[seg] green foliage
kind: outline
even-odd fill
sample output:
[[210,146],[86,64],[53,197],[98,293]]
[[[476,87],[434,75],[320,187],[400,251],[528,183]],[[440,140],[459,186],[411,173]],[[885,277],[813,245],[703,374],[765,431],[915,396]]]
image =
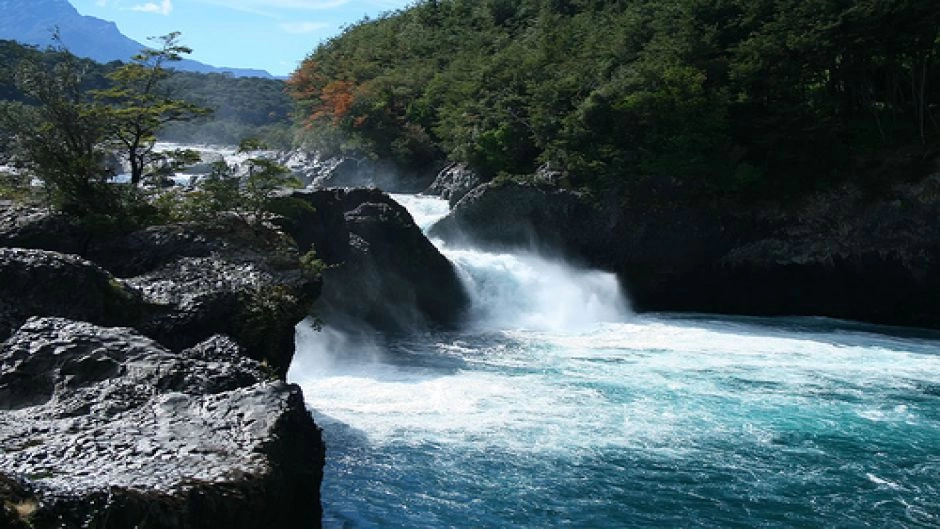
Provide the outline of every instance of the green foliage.
[[[172,61],[163,64],[168,75],[159,80],[161,93],[194,106],[211,110],[211,114],[201,116],[191,120],[166,123],[156,132],[161,141],[226,145],[235,145],[240,138],[251,136],[263,138],[267,144],[280,149],[288,149],[293,146],[294,132],[291,121],[292,101],[285,91],[285,81],[275,79],[233,77],[227,74],[206,74],[172,70],[167,67],[173,65]],[[12,41],[0,40],[0,101],[17,101],[32,105],[37,102],[19,90],[15,81],[17,66],[26,60],[49,66],[59,60],[61,54],[54,50],[44,52]],[[100,64],[78,58],[83,70],[83,83],[87,90],[107,90],[115,87],[109,77],[115,70],[128,66],[119,62]],[[0,135],[0,152],[4,152],[3,139]]]
[[315,250],[312,249],[300,256],[299,260],[301,270],[309,277],[317,278],[321,276],[323,272],[330,267],[323,260],[319,259]]
[[[194,152],[181,150],[164,153],[153,153],[156,131],[164,123],[187,118],[202,111],[187,103],[172,99],[160,92],[160,81],[168,75],[161,65],[166,61],[178,60],[187,49],[176,45],[177,33],[162,38],[163,49],[145,50],[129,64],[118,66],[105,75],[101,66],[78,58],[62,48],[41,53],[33,49],[0,46],[0,52],[18,51],[19,62],[3,70],[14,84],[20,100],[0,102],[0,126],[14,138],[10,149],[28,174],[40,178],[49,203],[63,212],[74,215],[96,230],[128,229],[161,220],[161,211],[152,205],[148,193],[138,188],[146,167],[159,161],[163,165],[155,174],[171,172],[198,159]],[[132,187],[108,183],[114,174],[112,157],[122,155],[130,160],[132,167]]]
[[14,138],[14,150],[21,153],[21,163],[27,171],[43,180],[49,200],[62,211],[80,214],[97,210],[96,199],[102,195],[108,203],[115,198],[106,187],[107,173],[104,167],[105,151],[100,147],[107,137],[107,117],[87,96],[86,63],[66,51],[58,51],[53,62],[48,63],[41,61],[42,56],[26,55],[12,73],[17,90],[37,104],[29,105],[22,102],[0,102],[0,128],[10,131]]
[[238,319],[242,324],[235,330],[235,338],[248,348],[268,349],[270,345],[270,337],[269,333],[279,331],[285,321],[295,321],[306,312],[299,299],[292,293],[290,288],[283,285],[271,285],[258,288],[248,294],[247,299],[238,305],[241,309],[241,313]]
[[[277,199],[280,189],[302,187],[302,183],[285,167],[271,160],[256,156],[246,160],[244,164],[248,174],[241,175],[236,172],[235,168],[221,161],[213,164],[209,175],[202,179],[195,190],[185,191],[174,189],[164,193],[157,199],[157,206],[167,217],[178,220],[212,221],[228,214],[234,214],[249,222],[262,223],[281,213],[288,203]],[[254,152],[266,149],[266,145],[258,139],[246,139],[241,142],[239,152]],[[303,201],[290,201],[289,205],[310,207]]]
[[763,188],[767,192],[810,187],[821,181],[851,177],[851,160],[882,149],[935,143],[940,135],[936,107],[940,97],[940,4],[918,0],[675,0],[598,1],[594,0],[423,0],[404,10],[353,25],[342,35],[319,46],[288,81],[308,143],[342,152],[391,159],[410,166],[441,157],[468,162],[487,179],[500,173],[526,174],[545,162],[564,171],[572,186],[603,190],[641,188],[656,180],[669,180],[705,195]]
[[179,32],[173,32],[158,39],[161,43],[160,49],[147,49],[107,74],[112,86],[94,92],[94,97],[106,114],[109,138],[113,146],[127,158],[131,166],[131,183],[136,186],[141,182],[146,167],[164,159],[164,155],[154,150],[158,131],[168,123],[192,120],[210,111],[181,99],[172,98],[164,89],[163,84],[172,74],[165,64],[181,60],[183,55],[191,53],[191,49],[178,44]]
[[198,119],[190,122],[172,124],[164,128],[158,135],[162,140],[189,143],[206,143],[224,145],[236,145],[241,138],[252,136],[262,138],[266,144],[279,149],[290,149],[293,143],[293,132],[290,117],[292,103],[285,91],[284,81],[274,79],[252,78],[238,78],[223,74],[205,74],[177,71],[163,83],[166,90],[182,99],[213,111],[211,118]]

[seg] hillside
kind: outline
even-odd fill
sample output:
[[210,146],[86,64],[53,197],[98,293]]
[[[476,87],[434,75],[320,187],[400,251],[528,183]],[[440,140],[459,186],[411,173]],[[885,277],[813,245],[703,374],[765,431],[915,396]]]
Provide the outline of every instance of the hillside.
[[709,0],[599,2],[591,0],[432,0],[377,20],[365,20],[312,52],[290,81],[311,143],[416,164],[444,158],[466,162],[485,177],[531,174],[544,163],[564,172],[568,186],[598,190],[620,190],[670,180],[689,188],[693,195],[739,193],[781,196],[834,182],[873,177],[867,168],[899,148],[932,149],[940,133],[936,105],[940,98],[940,3],[911,0],[888,2]]
[[[167,141],[232,145],[247,137],[262,138],[268,145],[287,148],[292,140],[290,114],[292,103],[285,91],[285,84],[282,80],[253,77],[236,77],[226,74],[177,71],[165,81],[164,87],[168,95],[212,110],[212,115],[192,122],[171,124],[161,131],[159,139]],[[40,57],[46,62],[53,62],[60,59],[55,53],[39,50],[10,41],[0,40],[0,100],[24,100],[14,80],[16,70],[23,57]],[[117,63],[101,64],[86,59],[83,85],[86,90],[105,88],[108,82],[106,76]]]
[[[66,0],[0,0],[0,38],[43,47],[53,44],[52,37],[54,31],[58,27],[62,42],[74,54],[104,63],[116,60],[125,60],[146,46],[123,35],[114,23],[90,16],[83,16]],[[178,69],[204,73],[226,73],[240,77],[273,77],[264,70],[217,67],[190,60],[185,60],[176,65]]]

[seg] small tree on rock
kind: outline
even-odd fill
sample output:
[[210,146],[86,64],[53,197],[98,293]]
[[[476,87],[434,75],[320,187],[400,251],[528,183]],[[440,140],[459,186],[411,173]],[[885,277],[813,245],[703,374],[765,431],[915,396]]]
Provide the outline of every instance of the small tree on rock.
[[41,56],[25,57],[15,69],[15,85],[33,104],[6,101],[0,108],[0,121],[5,129],[12,133],[14,146],[19,155],[20,162],[34,175],[41,179],[53,204],[65,211],[80,214],[94,208],[97,202],[106,202],[104,184],[108,176],[103,164],[105,152],[101,147],[107,136],[107,118],[101,108],[88,99],[85,83],[89,64],[63,49],[54,51],[54,61],[44,62]]
[[179,44],[179,32],[173,32],[155,39],[162,43],[158,49],[145,49],[107,76],[112,83],[110,88],[95,92],[95,99],[107,109],[109,135],[114,147],[126,157],[131,167],[131,183],[136,186],[141,182],[146,166],[165,158],[163,154],[155,151],[156,134],[166,123],[191,120],[209,113],[209,109],[181,100],[172,98],[162,89],[161,82],[171,76],[173,72],[165,65],[181,60],[183,55],[191,53],[191,49]]

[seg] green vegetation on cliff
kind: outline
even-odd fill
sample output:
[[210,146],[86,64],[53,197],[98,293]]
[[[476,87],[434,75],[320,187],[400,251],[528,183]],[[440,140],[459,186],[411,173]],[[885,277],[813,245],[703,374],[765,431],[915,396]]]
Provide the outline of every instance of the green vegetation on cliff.
[[310,145],[386,158],[414,167],[442,157],[467,162],[484,176],[529,174],[545,162],[566,173],[570,186],[620,190],[666,178],[687,188],[713,192],[777,192],[807,189],[826,182],[856,177],[862,163],[885,152],[909,146],[926,152],[937,145],[940,93],[940,3],[923,0],[675,0],[424,0],[405,10],[355,24],[342,35],[319,46],[288,81]]

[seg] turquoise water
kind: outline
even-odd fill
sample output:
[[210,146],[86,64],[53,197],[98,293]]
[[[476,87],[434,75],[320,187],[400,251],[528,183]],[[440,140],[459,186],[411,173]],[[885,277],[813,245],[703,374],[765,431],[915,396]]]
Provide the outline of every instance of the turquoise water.
[[582,333],[520,332],[426,336],[383,343],[381,354],[335,362],[322,377],[312,376],[302,383],[316,419],[325,429],[329,458],[323,490],[326,527],[940,527],[940,358],[936,353],[940,342],[889,337],[858,331],[791,331],[784,328],[699,319],[655,319],[607,325]]
[[[324,523],[327,528],[754,527],[940,527],[940,334],[863,326],[824,319],[757,319],[683,315],[633,315],[611,276],[536,257],[442,249],[459,266],[474,300],[473,320],[464,331],[392,337],[327,328],[319,333],[302,324],[298,329],[298,355],[289,377],[300,384],[329,447],[323,491]],[[424,209],[413,216],[432,222]],[[421,200],[420,206],[441,207]]]

